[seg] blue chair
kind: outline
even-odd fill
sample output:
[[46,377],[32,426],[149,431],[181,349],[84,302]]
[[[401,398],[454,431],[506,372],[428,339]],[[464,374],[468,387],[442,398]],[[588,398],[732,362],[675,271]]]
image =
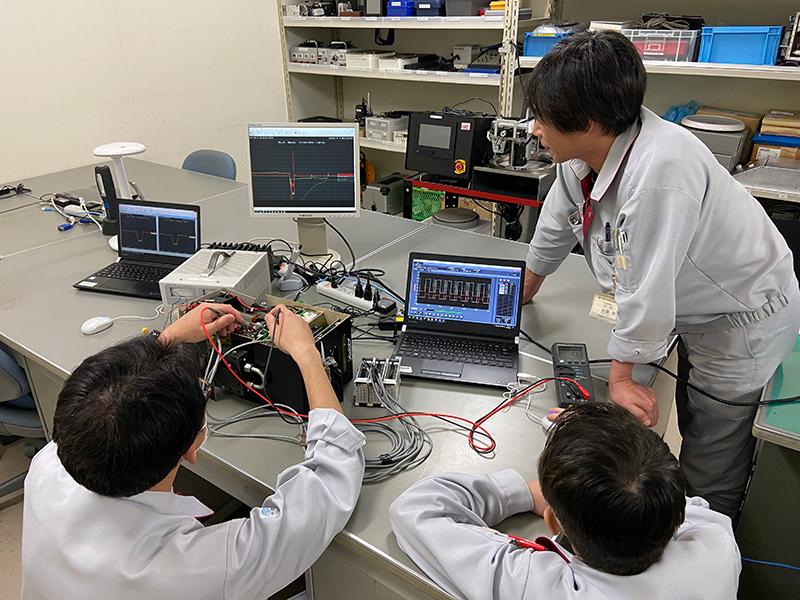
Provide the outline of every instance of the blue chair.
[[[0,440],[4,445],[18,437],[44,439],[45,435],[34,400],[30,395],[30,387],[24,371],[0,345]],[[23,488],[27,471],[7,481],[0,483],[0,497]],[[25,444],[25,456],[32,457],[43,445],[42,441]]]
[[236,164],[233,158],[227,153],[220,151],[203,149],[195,151],[188,155],[184,161],[182,167],[183,169],[228,179],[235,180],[236,176]]

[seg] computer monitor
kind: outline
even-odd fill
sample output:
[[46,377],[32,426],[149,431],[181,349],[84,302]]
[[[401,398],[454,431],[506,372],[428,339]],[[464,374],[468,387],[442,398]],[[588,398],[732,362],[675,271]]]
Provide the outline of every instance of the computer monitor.
[[358,217],[360,207],[360,193],[359,126],[354,123],[284,123],[280,124],[248,124],[248,162],[250,166],[250,197],[251,214],[258,216],[287,216],[295,218],[298,226],[298,239],[304,255],[319,258],[326,254],[333,254],[339,259],[338,254],[328,249],[324,217]]

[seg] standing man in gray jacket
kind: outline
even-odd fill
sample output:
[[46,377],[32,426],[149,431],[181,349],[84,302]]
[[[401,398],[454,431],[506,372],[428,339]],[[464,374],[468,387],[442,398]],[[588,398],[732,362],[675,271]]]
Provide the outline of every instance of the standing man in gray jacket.
[[528,253],[524,300],[530,302],[548,275],[554,272],[577,242],[583,247],[586,261],[603,290],[613,295],[618,312],[607,351],[613,360],[609,380],[610,397],[651,427],[659,418],[654,392],[631,379],[632,365],[664,358],[671,333],[679,334],[680,371],[692,384],[725,400],[723,404],[681,384],[676,392],[679,426],[683,439],[680,461],[690,494],[706,498],[713,508],[734,518],[741,506],[755,443],[750,431],[757,401],[764,385],[793,347],[800,327],[800,295],[789,248],[761,206],[715,159],[710,151],[686,129],[663,120],[642,106],[647,76],[637,51],[626,37],[613,32],[584,32],[565,39],[541,60],[530,77],[526,96],[537,118],[534,132],[558,164],[556,180],[545,201]]
[[[171,486],[182,461],[194,464],[206,434],[205,415],[206,398],[199,378],[201,371],[195,348],[186,343],[204,340],[203,322],[209,333],[229,333],[242,316],[229,305],[214,304],[214,312],[202,304],[157,336],[137,336],[88,358],[72,373],[60,394],[54,419],[53,440],[34,457],[25,484],[22,553],[22,596],[24,600],[108,598],[113,600],[238,599],[262,600],[286,586],[311,566],[349,519],[359,495],[364,468],[363,436],[346,418],[327,377],[308,325],[301,317],[280,306],[265,318],[278,348],[291,355],[302,372],[311,408],[306,437],[305,460],[279,474],[275,493],[251,511],[250,517],[205,527],[196,519],[212,512],[194,497],[174,494]],[[269,451],[253,445],[262,460],[270,461]]]

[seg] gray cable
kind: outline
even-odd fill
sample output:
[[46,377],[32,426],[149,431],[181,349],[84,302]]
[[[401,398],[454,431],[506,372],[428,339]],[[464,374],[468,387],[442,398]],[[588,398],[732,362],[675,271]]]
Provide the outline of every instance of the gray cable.
[[[386,480],[400,472],[422,463],[429,457],[432,451],[432,441],[429,435],[418,423],[414,417],[404,416],[396,420],[402,425],[405,435],[386,423],[355,423],[356,428],[364,432],[378,433],[388,438],[392,445],[392,449],[376,458],[366,458],[363,483],[374,483]],[[386,390],[376,365],[370,372],[373,389],[384,407],[392,414],[398,415],[408,413],[400,404],[396,402]]]

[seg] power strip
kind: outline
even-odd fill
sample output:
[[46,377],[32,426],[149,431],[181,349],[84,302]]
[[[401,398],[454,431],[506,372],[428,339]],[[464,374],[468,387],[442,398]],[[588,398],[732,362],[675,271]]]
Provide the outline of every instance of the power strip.
[[333,288],[330,281],[321,281],[316,284],[316,292],[365,311],[372,310],[374,301],[356,297],[354,289],[357,282],[345,281],[337,287]]

